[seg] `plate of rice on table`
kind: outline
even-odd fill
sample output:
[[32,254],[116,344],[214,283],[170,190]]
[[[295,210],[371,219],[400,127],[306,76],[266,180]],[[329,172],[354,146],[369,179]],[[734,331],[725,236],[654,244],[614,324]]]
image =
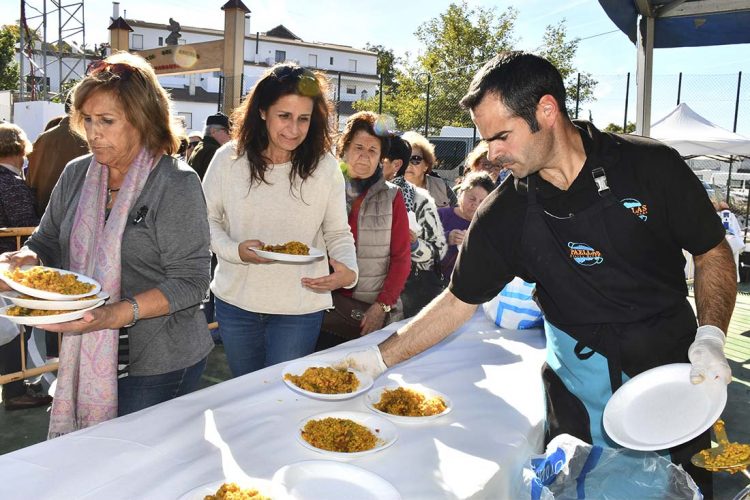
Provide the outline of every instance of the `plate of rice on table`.
[[398,423],[422,423],[434,420],[445,415],[452,410],[452,402],[447,396],[437,391],[418,385],[401,386],[397,385],[388,385],[372,389],[365,397],[365,405],[374,412]]
[[0,277],[8,286],[21,293],[35,298],[59,301],[72,301],[98,294],[101,290],[101,285],[91,278],[71,271],[43,266],[24,266],[12,269],[6,264],[0,264]]
[[18,324],[31,326],[55,324],[76,320],[82,318],[87,311],[97,308],[104,304],[105,300],[101,300],[94,305],[83,309],[70,311],[34,309],[25,308],[15,305],[11,305],[0,308],[0,318],[4,318]]
[[180,500],[271,500],[272,483],[267,480],[256,478],[247,478],[241,478],[218,480],[212,481],[201,485],[186,492],[177,498]]
[[94,305],[101,301],[109,299],[109,295],[105,292],[75,300],[56,301],[40,299],[14,291],[8,292],[0,292],[0,296],[10,301],[15,305],[25,308],[32,309],[57,310],[65,311],[83,309]]
[[297,263],[304,262],[310,262],[325,256],[325,252],[319,249],[311,247],[303,243],[296,241],[291,241],[286,243],[277,245],[265,245],[261,248],[248,248],[261,257],[277,261]]
[[345,370],[336,369],[324,362],[312,360],[301,360],[289,364],[283,369],[282,376],[284,383],[292,390],[308,397],[324,400],[339,400],[352,398],[368,390],[373,384],[373,379],[368,375],[351,369]]
[[369,413],[345,411],[337,411],[318,414],[304,419],[300,423],[297,438],[302,445],[309,449],[335,459],[349,459],[368,455],[386,449],[396,441],[398,436],[396,427],[393,423],[380,416]]

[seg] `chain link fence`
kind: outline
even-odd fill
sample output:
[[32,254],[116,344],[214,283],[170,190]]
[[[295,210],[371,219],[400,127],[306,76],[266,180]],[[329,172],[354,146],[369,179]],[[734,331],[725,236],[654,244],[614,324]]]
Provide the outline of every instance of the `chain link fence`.
[[[458,175],[466,155],[480,138],[467,111],[460,108],[458,102],[465,92],[477,68],[470,66],[446,72],[413,74],[412,78],[403,80],[397,86],[379,85],[371,98],[348,104],[352,111],[369,110],[387,114],[394,118],[398,131],[414,130],[426,136],[436,145],[437,169],[441,176],[451,179]],[[654,75],[652,81],[651,120],[652,124],[668,114],[680,103],[687,103],[695,112],[722,128],[750,137],[750,75],[734,74],[693,74],[687,73]],[[580,78],[575,74],[568,78],[568,108],[570,117],[591,120],[600,130],[614,125],[621,130],[632,131],[636,117],[636,74],[591,74],[590,79],[595,82],[591,99],[575,101],[575,96],[581,94],[575,87]],[[747,212],[748,188],[750,184],[750,159],[738,158],[731,162],[715,160],[690,160],[691,166],[710,187],[715,198],[729,202],[735,212],[744,220]]]

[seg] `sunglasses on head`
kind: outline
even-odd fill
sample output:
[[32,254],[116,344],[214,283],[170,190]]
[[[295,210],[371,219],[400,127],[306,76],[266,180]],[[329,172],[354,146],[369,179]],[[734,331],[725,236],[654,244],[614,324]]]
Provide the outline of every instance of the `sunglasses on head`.
[[282,83],[288,80],[293,80],[296,84],[297,89],[300,94],[305,96],[312,97],[316,96],[320,94],[320,87],[316,78],[312,71],[299,66],[283,65],[273,69],[271,73],[277,82]]
[[417,165],[421,163],[423,161],[424,157],[420,155],[412,155],[409,160],[412,165]]
[[87,76],[93,76],[106,73],[112,76],[115,76],[123,80],[129,78],[134,71],[133,67],[125,63],[110,63],[105,60],[97,60],[89,64],[86,73]]

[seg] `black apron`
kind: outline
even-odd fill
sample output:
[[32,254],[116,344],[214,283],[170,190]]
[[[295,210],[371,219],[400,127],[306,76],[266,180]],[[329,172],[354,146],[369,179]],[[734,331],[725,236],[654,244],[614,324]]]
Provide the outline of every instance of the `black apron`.
[[[673,245],[647,225],[636,202],[622,203],[616,199],[608,185],[612,179],[632,186],[627,169],[607,166],[612,175],[599,166],[591,171],[599,192],[599,200],[580,212],[563,217],[547,213],[536,199],[536,174],[528,177],[528,206],[522,243],[525,269],[532,281],[536,282],[539,301],[545,316],[545,328],[548,339],[548,357],[543,369],[547,410],[545,442],[562,433],[568,433],[590,443],[613,447],[602,426],[602,412],[611,394],[628,378],[651,368],[670,363],[687,362],[687,350],[694,338],[697,322],[682,288],[675,285],[674,272],[677,265]],[[689,461],[693,453],[710,446],[710,438],[708,432],[670,451],[673,461],[682,465],[701,486],[704,494],[710,495],[710,473],[692,466]],[[620,237],[617,246],[612,242],[616,231]],[[672,279],[665,279],[665,273],[671,273]],[[592,153],[588,161],[597,161]]]

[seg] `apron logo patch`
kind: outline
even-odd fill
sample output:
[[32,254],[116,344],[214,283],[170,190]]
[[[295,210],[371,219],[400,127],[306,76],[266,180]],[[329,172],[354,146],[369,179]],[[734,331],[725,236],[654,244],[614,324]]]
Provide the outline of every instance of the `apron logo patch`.
[[634,198],[626,198],[620,201],[624,206],[626,208],[630,209],[633,214],[643,221],[646,221],[648,217],[648,209],[647,205],[643,204],[638,200]]
[[568,246],[570,249],[570,256],[577,264],[585,266],[591,266],[601,264],[604,259],[600,251],[594,249],[590,246],[584,243],[569,242]]

